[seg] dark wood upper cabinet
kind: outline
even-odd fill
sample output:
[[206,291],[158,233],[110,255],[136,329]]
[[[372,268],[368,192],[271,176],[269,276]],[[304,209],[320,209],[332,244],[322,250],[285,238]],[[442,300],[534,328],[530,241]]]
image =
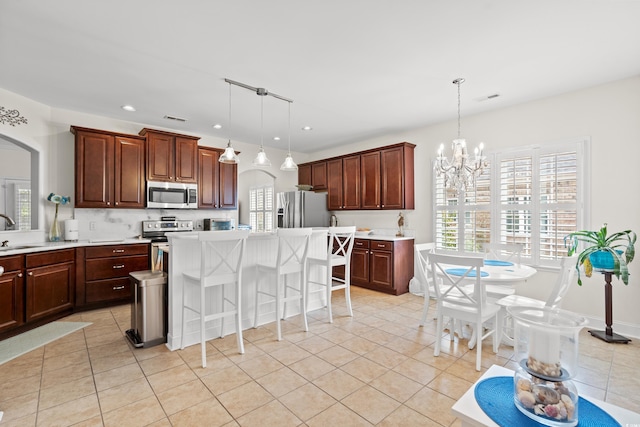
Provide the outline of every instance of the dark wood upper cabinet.
[[198,178],[197,157],[197,143],[200,138],[189,136],[143,128],[139,134],[147,138],[147,181],[169,181],[191,183],[196,183]]
[[381,181],[380,160],[380,152],[376,151],[374,152],[366,153],[361,155],[362,169],[362,209],[381,209],[381,190],[380,185]]
[[198,147],[198,168],[199,172],[198,181],[198,192],[199,194],[198,207],[202,209],[233,209],[237,208],[237,164],[227,164],[219,162],[219,157],[225,150],[207,147]]
[[301,185],[312,185],[312,168],[311,164],[305,164],[303,165],[299,165],[298,170],[298,184]]
[[414,209],[414,152],[413,147],[401,146],[387,149],[380,150],[381,168],[381,208],[386,209]]
[[343,167],[343,203],[344,209],[352,210],[361,209],[361,157],[357,155],[354,156],[345,157],[342,159]]
[[312,169],[312,185],[314,190],[326,190],[328,185],[327,168],[327,163],[323,161],[321,162],[312,163],[311,167]]
[[135,135],[126,135],[103,131],[72,126],[71,131],[75,136],[75,206],[81,208],[144,208],[145,174],[145,139]]
[[328,191],[328,202],[327,200],[328,210],[340,210],[344,208],[343,195],[343,163],[342,158],[340,158],[327,161]]

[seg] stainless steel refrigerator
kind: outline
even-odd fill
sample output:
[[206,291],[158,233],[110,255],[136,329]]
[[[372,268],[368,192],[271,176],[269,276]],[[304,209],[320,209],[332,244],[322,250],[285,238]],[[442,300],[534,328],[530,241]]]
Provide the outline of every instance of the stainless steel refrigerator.
[[278,228],[326,227],[329,226],[330,213],[327,209],[327,193],[316,193],[309,191],[292,191],[277,193],[277,222]]

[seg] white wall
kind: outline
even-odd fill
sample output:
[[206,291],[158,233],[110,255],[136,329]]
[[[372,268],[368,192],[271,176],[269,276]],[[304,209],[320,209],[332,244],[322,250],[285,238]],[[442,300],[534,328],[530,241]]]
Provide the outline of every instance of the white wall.
[[[499,148],[549,143],[580,137],[590,137],[592,151],[590,204],[584,208],[590,210],[591,222],[589,229],[597,229],[606,221],[611,231],[630,229],[640,233],[640,200],[636,188],[640,179],[640,76],[482,114],[462,118],[463,136],[471,146],[484,141],[487,152]],[[415,165],[416,210],[406,212],[406,228],[415,229],[417,243],[432,241],[431,163],[441,142],[448,142],[455,136],[457,129],[455,120],[440,124],[377,138],[312,154],[310,161],[404,141],[416,144]],[[614,331],[640,327],[640,310],[636,309],[640,297],[640,260],[630,264],[630,278],[628,287],[615,279],[613,294]],[[604,292],[602,275],[596,274],[591,279],[583,280],[583,287],[575,285],[568,294],[562,307],[600,319],[604,319]],[[396,211],[383,215],[367,212],[338,214],[340,223],[374,227],[394,226],[397,215]],[[555,273],[542,271],[519,292],[533,296],[545,296],[555,278]],[[602,329],[602,324],[594,323],[593,328]]]
[[[590,205],[591,221],[590,229],[598,229],[601,223],[608,222],[610,230],[632,229],[640,232],[640,199],[636,196],[635,186],[640,180],[640,76],[482,114],[462,118],[464,136],[471,145],[483,141],[488,151],[498,148],[546,143],[584,136],[590,137],[592,145],[592,164],[590,168],[592,184]],[[42,191],[73,194],[73,137],[69,132],[69,125],[75,125],[136,134],[144,125],[47,107],[1,89],[0,96],[5,107],[16,109],[29,120],[29,124],[14,127],[0,126],[0,132],[35,147],[43,153]],[[406,228],[415,230],[417,242],[432,241],[431,163],[439,143],[450,141],[456,133],[455,120],[440,124],[376,138],[307,155],[293,153],[299,163],[405,141],[416,144],[415,158],[416,210],[404,212]],[[622,334],[626,330],[640,330],[640,312],[636,305],[640,298],[640,260],[629,265],[631,275],[628,287],[617,281],[614,286],[614,329]],[[585,281],[581,288],[576,285],[571,289],[564,303],[564,308],[599,319],[604,319],[604,296],[602,276],[597,275]],[[386,213],[356,212],[338,214],[340,223],[383,228],[395,228],[398,211]],[[296,173],[282,172],[277,166],[287,153],[268,149],[268,155],[275,166],[269,170],[276,178],[276,192],[291,189],[298,179]],[[541,271],[519,292],[530,295],[545,295],[555,278],[554,272]],[[239,173],[252,168],[251,163],[258,146],[233,141],[234,147],[242,152]],[[224,148],[226,141],[212,137],[203,137],[200,144]],[[603,324],[595,323],[594,328],[602,328]]]

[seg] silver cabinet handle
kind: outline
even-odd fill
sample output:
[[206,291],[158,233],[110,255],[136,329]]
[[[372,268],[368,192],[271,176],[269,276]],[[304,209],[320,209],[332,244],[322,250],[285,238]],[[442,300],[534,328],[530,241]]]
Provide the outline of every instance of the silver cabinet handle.
[[0,266],[0,277],[4,272],[4,267]]
[[20,278],[24,277],[23,276],[23,274],[22,273],[18,273],[17,277],[18,276]]
[[126,251],[123,249],[115,249],[111,252],[116,253],[123,253]]
[[376,245],[380,248],[384,248],[386,246],[384,245],[380,244]]
[[28,276],[33,276],[33,272],[29,271],[31,272],[28,272]]
[[116,269],[121,269],[125,267],[125,265],[123,264],[119,265],[115,265],[111,268]]
[[115,286],[111,289],[116,290],[121,290],[125,288],[125,286],[123,285],[121,286]]

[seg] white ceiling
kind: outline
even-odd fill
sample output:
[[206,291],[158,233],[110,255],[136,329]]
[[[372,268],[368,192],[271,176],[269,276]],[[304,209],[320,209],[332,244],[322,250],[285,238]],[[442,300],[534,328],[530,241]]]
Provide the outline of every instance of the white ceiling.
[[[293,151],[307,152],[456,118],[457,90],[452,80],[460,76],[467,79],[461,88],[464,137],[464,116],[640,74],[640,0],[253,0],[237,1],[159,0],[0,0],[0,87],[51,106],[203,135],[213,135],[258,144],[262,134],[267,147],[286,148],[288,103],[272,97],[261,97],[236,85],[231,87],[231,127],[227,126],[229,111],[229,88],[225,77],[293,99],[291,137]],[[264,133],[260,131],[260,103],[264,100]],[[188,119],[186,123],[167,121],[165,114]],[[132,103],[138,110],[130,114],[119,107]],[[314,127],[309,133],[300,130],[305,124]],[[216,122],[225,126],[221,131],[211,128]],[[282,136],[282,141],[272,141],[274,135]]]

